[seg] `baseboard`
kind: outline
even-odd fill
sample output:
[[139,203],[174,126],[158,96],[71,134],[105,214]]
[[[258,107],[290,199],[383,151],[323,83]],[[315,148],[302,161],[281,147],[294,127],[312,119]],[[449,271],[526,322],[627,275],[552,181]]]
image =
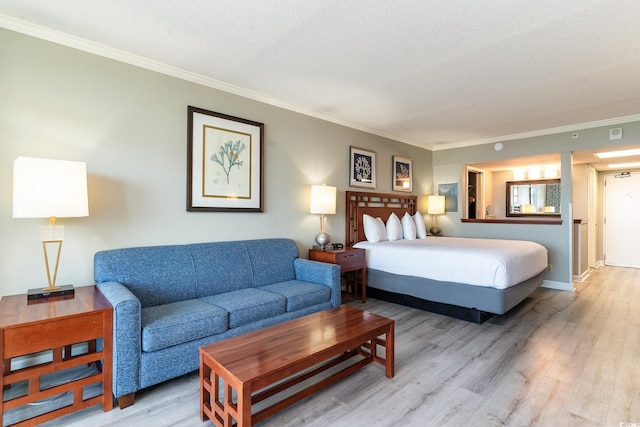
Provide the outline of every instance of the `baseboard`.
[[588,269],[580,275],[574,275],[573,278],[573,282],[576,282],[581,283],[585,281],[590,275],[590,274],[593,269]]
[[573,282],[568,283],[548,280],[544,279],[542,284],[541,287],[558,290],[568,291],[572,292],[575,291],[575,287],[573,286]]

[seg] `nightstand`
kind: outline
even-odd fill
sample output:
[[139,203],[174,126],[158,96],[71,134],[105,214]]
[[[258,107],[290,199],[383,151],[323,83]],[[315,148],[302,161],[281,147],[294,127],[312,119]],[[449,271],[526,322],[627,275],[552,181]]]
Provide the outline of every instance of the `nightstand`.
[[[100,403],[104,412],[113,408],[112,389],[112,326],[113,308],[95,286],[75,287],[75,295],[66,295],[37,300],[28,300],[26,294],[5,296],[0,300],[0,357],[3,367],[0,384],[3,395],[0,401],[0,425],[24,420],[24,425],[36,425]],[[12,359],[28,355],[31,359],[33,366],[12,368]],[[34,410],[24,411],[22,407],[39,401]],[[102,339],[102,348],[99,349],[98,339]]]
[[309,259],[312,260],[341,265],[341,273],[356,272],[356,276],[354,286],[354,295],[357,295],[358,276],[357,271],[361,271],[361,290],[362,288],[361,299],[362,303],[366,303],[366,253],[365,249],[351,248],[353,249],[339,249],[335,250],[327,249],[323,250],[309,249]]

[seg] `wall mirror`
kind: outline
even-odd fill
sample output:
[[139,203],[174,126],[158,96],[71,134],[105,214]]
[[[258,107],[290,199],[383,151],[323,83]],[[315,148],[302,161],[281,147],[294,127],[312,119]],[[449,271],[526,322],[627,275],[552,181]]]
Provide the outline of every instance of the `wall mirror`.
[[560,179],[549,179],[545,180],[511,181],[506,182],[506,198],[507,202],[506,211],[507,216],[560,216],[561,188]]

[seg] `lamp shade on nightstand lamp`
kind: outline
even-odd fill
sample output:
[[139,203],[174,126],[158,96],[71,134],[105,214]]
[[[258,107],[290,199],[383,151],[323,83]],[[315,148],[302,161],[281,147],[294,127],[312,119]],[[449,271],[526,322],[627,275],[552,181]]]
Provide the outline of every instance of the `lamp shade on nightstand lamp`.
[[441,229],[438,226],[437,220],[437,216],[445,213],[445,196],[435,195],[429,195],[428,198],[428,209],[427,213],[433,215],[434,219],[433,225],[430,229],[430,233],[437,236],[441,233]]
[[[48,283],[48,287],[43,289],[43,295],[48,295],[61,289],[55,285],[61,248],[64,237],[64,226],[55,224],[56,217],[81,217],[88,216],[88,206],[86,164],[81,162],[24,157],[18,157],[14,162],[13,191],[13,218],[49,218],[49,225],[40,226],[40,234],[43,247]],[[54,271],[52,278],[49,265],[47,245],[57,245],[57,251]]]
[[325,232],[326,214],[336,214],[336,187],[323,185],[311,185],[310,212],[312,214],[320,214],[320,233],[316,236],[315,241],[322,249],[330,243],[330,236]]

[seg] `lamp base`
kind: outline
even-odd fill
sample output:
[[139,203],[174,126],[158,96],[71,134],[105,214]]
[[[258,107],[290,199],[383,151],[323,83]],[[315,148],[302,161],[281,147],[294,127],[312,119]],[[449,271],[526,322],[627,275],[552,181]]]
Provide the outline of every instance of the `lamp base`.
[[65,286],[56,287],[52,289],[48,288],[43,288],[29,289],[27,295],[28,300],[46,299],[50,297],[61,296],[74,295],[75,291],[73,285],[63,285]]
[[440,235],[441,231],[441,228],[437,226],[432,226],[429,230],[432,235],[436,236]]
[[324,250],[329,244],[331,240],[329,235],[324,232],[322,232],[317,235],[316,234],[315,240],[318,245],[319,246]]

